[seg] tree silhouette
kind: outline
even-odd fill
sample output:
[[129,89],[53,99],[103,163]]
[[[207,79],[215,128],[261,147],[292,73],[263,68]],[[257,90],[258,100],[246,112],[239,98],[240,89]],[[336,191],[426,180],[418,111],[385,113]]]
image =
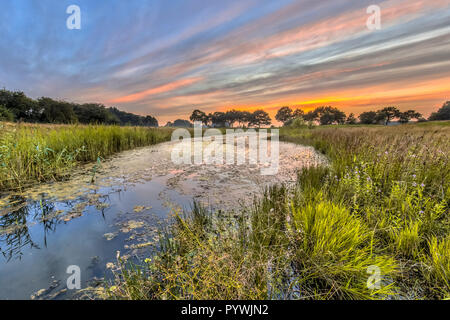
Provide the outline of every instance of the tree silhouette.
[[270,125],[271,123],[271,119],[268,113],[263,110],[257,110],[251,115],[251,119],[249,123],[249,126],[257,126],[260,128],[261,126]]
[[346,120],[346,124],[348,124],[352,125],[357,123],[357,120],[354,114],[352,113],[350,113]]
[[385,125],[388,125],[394,118],[398,118],[400,115],[400,111],[395,107],[394,107],[390,106],[392,107],[387,107],[378,111],[377,114],[378,120],[383,121]]
[[408,123],[411,119],[415,119],[420,120],[418,119],[422,118],[422,114],[419,113],[413,110],[407,110],[409,111],[401,112],[400,111],[399,118],[399,122],[403,124],[404,124]]
[[359,115],[360,122],[363,124],[376,124],[377,122],[377,112],[373,111],[367,111],[369,112],[364,112]]
[[290,120],[292,120],[293,116],[293,112],[291,108],[287,106],[286,106],[279,109],[275,117],[276,120],[285,124]]
[[437,112],[433,113],[432,114],[429,119],[431,121],[446,120],[450,120],[450,101],[447,101]]
[[193,111],[191,117],[190,115],[190,120],[193,122],[197,122],[195,121],[201,122],[205,125],[209,124],[208,123],[208,118],[205,112],[197,109]]

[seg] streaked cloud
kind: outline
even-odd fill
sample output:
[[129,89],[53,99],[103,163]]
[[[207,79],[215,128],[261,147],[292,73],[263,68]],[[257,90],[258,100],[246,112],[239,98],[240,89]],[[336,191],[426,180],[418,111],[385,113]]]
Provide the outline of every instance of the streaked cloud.
[[185,79],[179,80],[153,88],[147,90],[132,94],[108,100],[107,103],[112,104],[116,104],[134,102],[139,101],[143,99],[151,96],[169,92],[177,89],[181,87],[184,87],[199,81],[203,78],[189,78]]
[[[81,102],[96,101],[137,113],[155,115],[162,123],[175,118],[187,118],[195,106],[209,112],[231,108],[248,109],[265,108],[273,114],[280,105],[291,105],[308,109],[325,104],[338,106],[348,112],[356,113],[393,104],[403,108],[414,108],[427,115],[448,99],[450,90],[450,0],[336,0],[332,1],[298,0],[263,1],[259,0],[208,1],[198,0],[183,1],[141,0],[98,2],[78,0],[84,19],[81,31],[65,30],[65,9],[71,2],[67,0],[33,2],[18,0],[5,3],[0,15],[0,86],[22,90],[35,97],[49,96]],[[368,31],[366,7],[373,4],[381,6],[382,30]]]

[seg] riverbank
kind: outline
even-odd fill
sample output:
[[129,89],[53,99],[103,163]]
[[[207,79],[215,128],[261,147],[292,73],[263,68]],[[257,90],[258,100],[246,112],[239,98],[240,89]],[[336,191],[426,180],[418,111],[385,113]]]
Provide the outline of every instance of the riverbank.
[[103,291],[103,297],[115,299],[443,299],[450,298],[450,223],[449,210],[450,192],[449,177],[450,127],[434,125],[408,125],[396,127],[338,127],[306,129],[283,128],[280,136],[282,140],[310,145],[330,157],[331,165],[300,168],[296,186],[272,186],[246,210],[231,210],[218,214],[196,204],[190,212],[174,211],[174,221],[160,238],[159,251],[138,265],[131,265],[119,257],[116,267],[115,281]]
[[[238,211],[251,205],[254,198],[260,196],[266,186],[277,184],[295,185],[297,168],[325,163],[327,159],[310,147],[281,142],[279,148],[279,169],[277,174],[265,176],[260,174],[265,163],[250,165],[195,165],[174,163],[171,158],[175,142],[171,141],[125,151],[107,158],[98,167],[96,163],[83,164],[68,180],[36,184],[22,192],[11,192],[0,200],[0,281],[0,298],[5,299],[62,299],[79,298],[90,292],[89,288],[98,286],[111,277],[111,270],[116,270],[116,252],[120,250],[120,256],[123,261],[138,263],[144,260],[160,249],[160,238],[168,223],[173,220],[173,213],[191,209],[193,198],[204,206],[216,211],[227,212]],[[69,265],[79,266],[82,275],[81,292],[67,289],[66,282],[68,275],[65,271]],[[94,167],[96,174],[92,183]]]
[[122,151],[170,140],[173,129],[162,128],[128,127],[97,125],[41,125],[4,123],[0,122],[0,192],[15,189],[20,189],[40,182],[64,180],[71,176],[80,164],[91,162],[100,162],[107,157]]

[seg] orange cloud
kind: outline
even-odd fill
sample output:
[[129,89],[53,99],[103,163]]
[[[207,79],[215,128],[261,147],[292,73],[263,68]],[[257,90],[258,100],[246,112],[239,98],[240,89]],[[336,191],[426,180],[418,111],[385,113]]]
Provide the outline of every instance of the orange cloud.
[[138,101],[143,99],[149,96],[163,93],[172,91],[177,89],[183,87],[190,85],[203,79],[204,78],[199,77],[195,78],[191,78],[179,80],[157,87],[133,94],[109,100],[108,103],[125,103]]
[[[450,92],[450,77],[444,77],[437,79],[428,81],[416,82],[413,79],[410,84],[406,82],[384,84],[354,89],[340,90],[329,92],[318,93],[311,97],[304,95],[297,96],[293,95],[283,97],[269,101],[262,101],[258,103],[244,101],[235,103],[235,109],[240,110],[253,111],[257,109],[264,109],[271,116],[275,123],[274,117],[279,108],[283,106],[298,107],[307,112],[317,107],[330,105],[339,108],[348,113],[352,112],[357,114],[369,110],[375,110],[384,106],[394,105],[402,109],[414,109],[428,116],[433,110],[425,105],[435,104],[438,105],[449,99],[448,92]],[[222,104],[217,110],[224,111],[231,109],[230,105],[226,105]]]

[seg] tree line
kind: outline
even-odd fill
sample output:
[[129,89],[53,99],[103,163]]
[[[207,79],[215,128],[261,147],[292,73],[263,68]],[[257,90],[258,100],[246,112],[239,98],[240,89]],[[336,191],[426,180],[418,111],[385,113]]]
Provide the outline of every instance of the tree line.
[[[299,117],[297,115],[302,113],[301,110],[292,111],[289,107],[284,107],[279,110],[277,114],[276,119],[282,123],[287,124],[295,118],[301,118],[306,121],[313,121],[318,122],[322,125],[341,124],[380,124],[387,125],[395,120],[402,124],[408,123],[414,119],[420,122],[427,121],[422,114],[414,110],[401,111],[396,107],[390,106],[374,111],[369,111],[361,113],[357,118],[352,112],[347,116],[344,112],[332,107],[321,107],[302,115]],[[450,101],[448,101],[436,112],[431,115],[428,120],[430,121],[445,120],[450,120]]]
[[235,110],[235,109],[225,112],[216,112],[207,114],[199,109],[193,111],[192,115],[190,116],[190,120],[194,122],[196,121],[201,122],[206,126],[217,127],[233,127],[237,122],[240,127],[244,126],[249,127],[256,127],[267,126],[271,125],[271,119],[268,113],[263,110],[257,110],[253,112]]
[[36,100],[28,97],[21,91],[11,91],[4,89],[0,89],[0,121],[13,121],[38,123],[73,124],[77,123],[86,124],[105,124],[124,125],[141,126],[158,127],[158,121],[153,116],[142,116],[131,113],[121,111],[114,107],[108,108],[101,104],[95,103],[90,103],[80,104],[64,101],[56,100],[46,97],[42,97]]
[[[399,123],[405,124],[414,119],[421,122],[423,121],[427,121],[419,112],[413,110],[409,110],[402,112],[396,107],[386,107],[376,111],[370,111],[361,113],[358,118],[351,112],[348,116],[341,110],[328,106],[326,107],[320,107],[306,113],[299,109],[293,110],[289,107],[283,107],[279,109],[275,117],[279,121],[286,125],[291,124],[294,119],[301,119],[305,121],[317,122],[322,125],[343,124],[382,124],[387,125],[397,119]],[[443,107],[429,117],[429,121],[444,120],[450,120],[450,101],[444,104]]]
[[[97,103],[90,103],[80,104],[57,100],[46,97],[42,97],[36,100],[28,97],[21,91],[9,91],[5,89],[0,89],[0,121],[19,121],[39,123],[52,123],[71,124],[75,123],[88,124],[111,124],[158,127],[158,121],[153,116],[142,116],[122,111],[114,107],[109,108]],[[304,121],[318,123],[322,125],[343,124],[382,124],[387,125],[396,119],[401,123],[407,123],[414,119],[418,121],[426,121],[422,114],[412,110],[401,112],[397,107],[388,107],[375,111],[362,112],[357,118],[352,112],[347,116],[345,112],[330,106],[319,107],[306,113],[299,108],[295,109],[285,106],[278,110],[275,119],[286,126],[291,124],[296,118]],[[272,120],[268,113],[261,109],[253,112],[237,110],[233,109],[225,112],[206,113],[197,109],[191,113],[190,120],[202,122],[205,126],[218,127],[234,127],[235,123],[240,127],[254,127],[271,126]],[[428,121],[445,120],[450,120],[450,101],[447,101],[440,109],[429,117]],[[188,120],[179,119],[173,122],[169,122],[166,126],[183,127],[193,126]]]
[[[329,106],[319,107],[306,113],[298,108],[293,110],[290,106],[280,107],[274,118],[285,126],[292,124],[295,119],[299,119],[303,121],[319,123],[321,125],[346,124],[378,124],[389,125],[392,121],[396,120],[400,123],[405,124],[414,119],[421,122],[426,120],[421,113],[413,110],[401,111],[396,107],[387,107],[374,111],[363,112],[357,117],[352,112],[348,115],[344,112],[336,108]],[[252,113],[247,111],[241,111],[233,109],[225,112],[216,112],[207,114],[201,110],[195,109],[191,115],[189,120],[202,122],[205,126],[220,127],[233,127],[237,122],[239,127],[258,127],[271,125],[272,121],[268,113],[262,110],[257,110]],[[445,120],[450,120],[450,101],[448,101],[436,112],[429,117],[428,121]],[[170,126],[177,126],[177,123],[184,126],[192,125],[186,120],[178,120],[173,123],[169,123]]]
[[289,125],[295,118],[300,118],[306,121],[317,122],[322,125],[343,124],[355,124],[359,123],[364,124],[382,124],[387,125],[395,119],[398,118],[400,123],[407,123],[413,119],[416,119],[420,121],[424,120],[421,114],[413,110],[402,112],[395,107],[388,107],[375,111],[364,112],[358,117],[359,121],[353,113],[350,113],[347,117],[346,113],[334,107],[327,106],[325,107],[320,107],[306,113],[298,109],[294,111],[289,107],[283,107],[277,112],[276,119],[285,125]]

